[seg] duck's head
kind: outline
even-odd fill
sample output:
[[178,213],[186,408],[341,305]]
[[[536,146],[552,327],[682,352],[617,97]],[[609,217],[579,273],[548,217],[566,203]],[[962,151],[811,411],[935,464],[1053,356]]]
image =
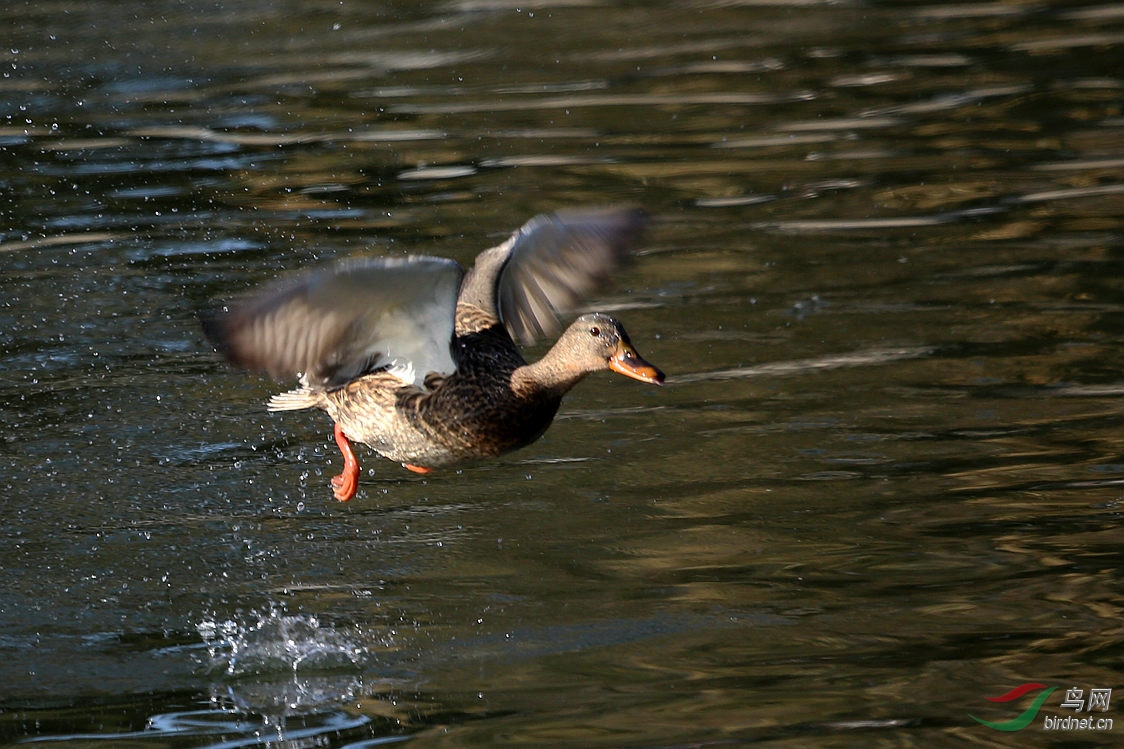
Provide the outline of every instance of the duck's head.
[[664,381],[664,374],[657,368],[643,359],[637,352],[620,322],[611,316],[603,313],[589,313],[578,318],[561,336],[555,346],[565,357],[571,367],[591,372],[607,369],[639,381],[659,385]]

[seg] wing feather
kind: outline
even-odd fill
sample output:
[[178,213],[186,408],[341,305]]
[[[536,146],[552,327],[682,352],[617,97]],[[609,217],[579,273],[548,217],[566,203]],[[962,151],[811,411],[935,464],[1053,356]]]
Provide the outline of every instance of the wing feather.
[[301,376],[306,385],[315,390],[331,390],[367,373],[383,367],[420,386],[427,373],[450,374],[455,369],[451,349],[456,298],[463,271],[454,260],[416,256],[345,262],[296,278],[269,285],[218,313],[204,316],[204,329],[211,342],[234,364],[280,377]]
[[610,209],[582,209],[539,215],[529,221],[513,235],[509,254],[497,281],[496,300],[499,314],[512,336],[524,343],[531,343],[535,338],[557,332],[559,316],[573,310],[580,300],[605,283],[627,258],[636,245],[647,222],[646,214],[639,208],[614,208]]

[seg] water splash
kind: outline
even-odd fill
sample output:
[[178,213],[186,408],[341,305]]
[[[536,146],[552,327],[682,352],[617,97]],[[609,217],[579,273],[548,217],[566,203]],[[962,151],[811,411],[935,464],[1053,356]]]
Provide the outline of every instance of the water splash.
[[307,614],[289,614],[276,605],[235,619],[208,618],[195,625],[206,648],[205,672],[223,678],[211,686],[211,700],[214,705],[244,713],[256,713],[284,721],[285,716],[323,711],[327,707],[348,704],[373,689],[365,682],[364,675],[375,658],[375,649],[381,651],[391,645],[390,634],[373,634],[356,625],[338,626],[322,622],[318,616]]
[[362,667],[371,656],[367,643],[371,640],[362,629],[356,626],[340,627],[322,623],[318,616],[307,614],[289,615],[274,606],[263,612],[252,612],[250,622],[206,619],[195,626],[205,643],[209,658],[208,671],[235,677],[271,674],[332,671],[342,669],[352,670]]

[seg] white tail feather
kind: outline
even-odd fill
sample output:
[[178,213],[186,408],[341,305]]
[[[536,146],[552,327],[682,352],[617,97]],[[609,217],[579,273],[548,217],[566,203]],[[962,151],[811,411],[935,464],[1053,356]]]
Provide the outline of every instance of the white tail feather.
[[267,409],[271,412],[296,410],[317,407],[320,401],[319,394],[314,392],[307,388],[299,388],[283,393],[272,395],[267,404]]

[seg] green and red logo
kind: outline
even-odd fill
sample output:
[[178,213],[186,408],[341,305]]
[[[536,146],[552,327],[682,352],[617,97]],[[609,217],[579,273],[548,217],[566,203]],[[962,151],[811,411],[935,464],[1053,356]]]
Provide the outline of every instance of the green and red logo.
[[[1084,688],[1075,686],[1066,689],[1064,698],[1058,707],[1061,710],[1072,710],[1075,714],[1061,716],[1045,715],[1042,721],[1042,729],[1049,731],[1087,730],[1092,731],[1112,731],[1114,723],[1112,717],[1100,717],[1093,712],[1102,714],[1109,710],[1112,688],[1099,687],[1090,689],[1087,696]],[[1003,703],[1013,702],[1032,692],[1043,690],[1020,715],[1008,721],[988,721],[969,714],[977,722],[992,729],[1002,731],[1017,731],[1025,728],[1035,721],[1047,700],[1059,687],[1048,687],[1044,684],[1034,682],[1019,685],[1002,696],[985,698],[990,702]]]
[[1003,703],[1012,702],[1035,690],[1044,689],[1025,710],[1017,717],[1007,721],[988,721],[969,714],[977,722],[990,728],[1001,731],[1017,731],[1025,728],[1033,722],[1049,697],[1058,687],[1048,687],[1040,683],[1025,683],[1014,688],[1002,696],[985,698],[990,702]]

